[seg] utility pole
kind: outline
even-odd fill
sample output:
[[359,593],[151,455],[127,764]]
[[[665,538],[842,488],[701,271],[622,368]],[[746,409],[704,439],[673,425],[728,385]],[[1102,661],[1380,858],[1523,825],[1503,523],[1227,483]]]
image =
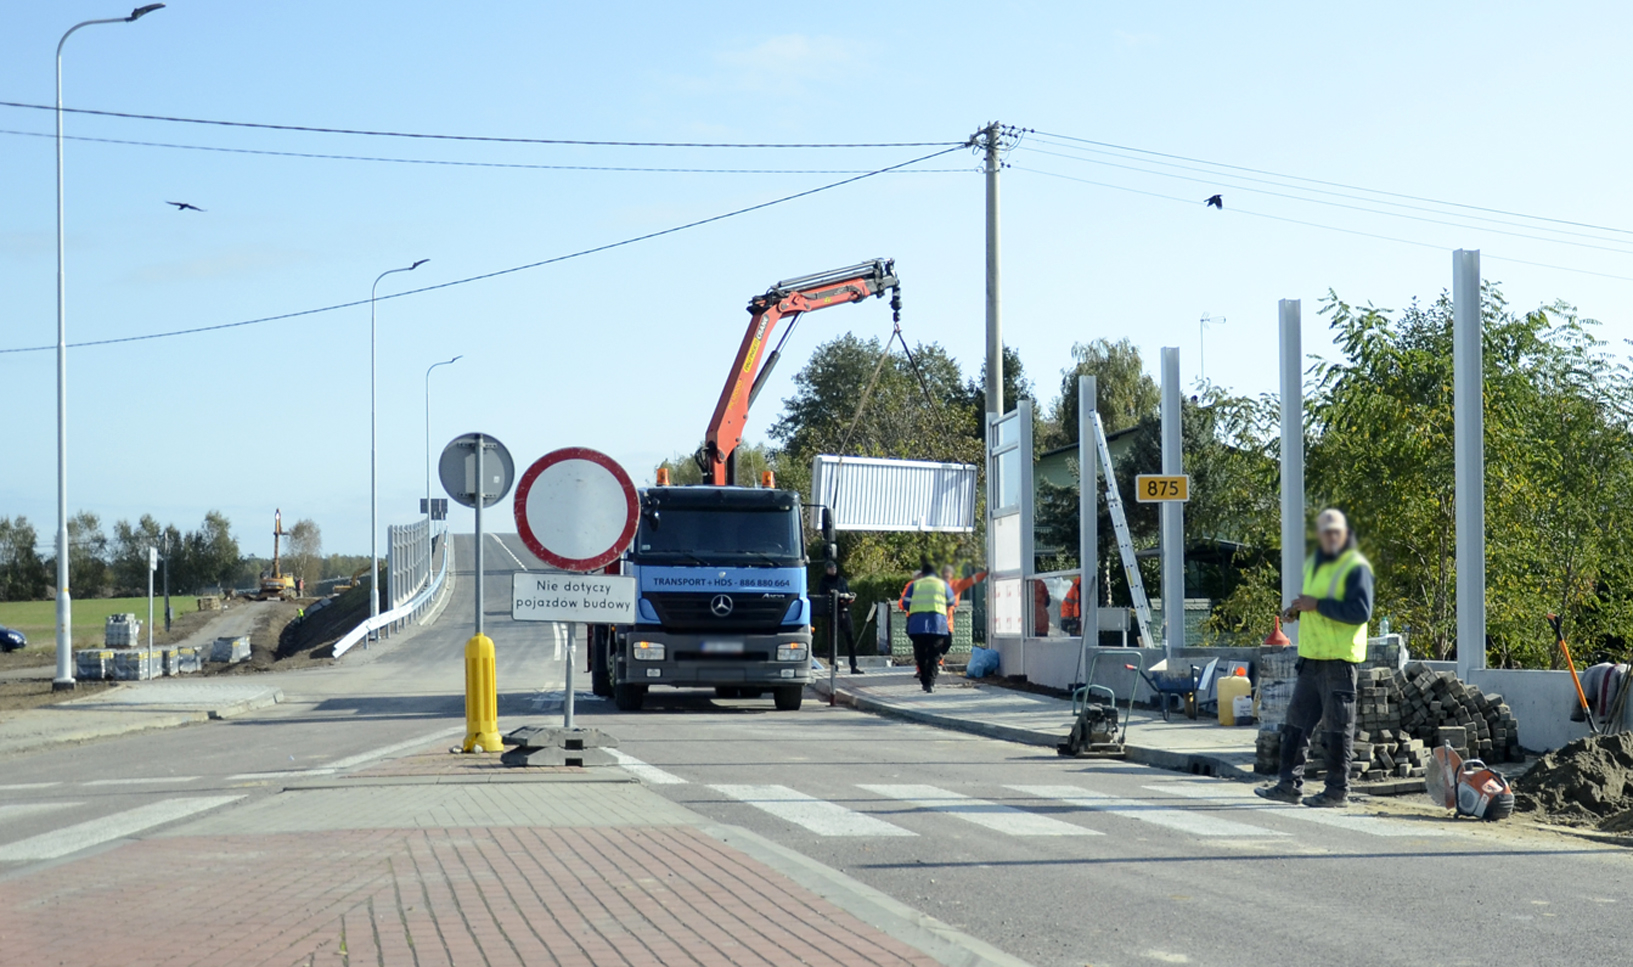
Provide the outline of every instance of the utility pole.
[[972,137],[971,144],[984,150],[986,195],[985,214],[986,246],[986,282],[985,305],[986,340],[986,408],[988,417],[1001,416],[1006,410],[1003,394],[1004,370],[1000,304],[999,172],[1001,168],[1000,150],[1002,146],[1001,124],[992,121]]
[[[1161,576],[1166,656],[1171,663],[1176,660],[1185,644],[1184,610],[1185,591],[1183,502],[1171,501],[1162,503],[1160,511],[1162,570]],[[1162,471],[1165,475],[1183,475],[1182,404],[1180,387],[1179,348],[1165,346],[1161,351],[1161,407]]]

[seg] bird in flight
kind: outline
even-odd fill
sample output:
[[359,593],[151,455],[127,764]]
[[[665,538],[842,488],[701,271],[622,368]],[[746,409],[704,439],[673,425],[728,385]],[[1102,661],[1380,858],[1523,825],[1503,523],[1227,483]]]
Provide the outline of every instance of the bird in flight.
[[1222,210],[1223,208],[1222,194],[1215,194],[1205,199],[1205,205],[1213,207]]
[[172,201],[168,201],[165,203],[175,206],[178,211],[191,210],[200,212],[204,212],[205,210],[189,203]]

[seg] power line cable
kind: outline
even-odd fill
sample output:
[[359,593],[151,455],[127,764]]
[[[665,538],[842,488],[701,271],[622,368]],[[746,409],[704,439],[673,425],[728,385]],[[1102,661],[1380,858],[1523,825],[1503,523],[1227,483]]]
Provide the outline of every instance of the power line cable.
[[1267,170],[1212,161],[1061,134],[1035,132],[1044,136],[1106,148],[1196,163],[1207,164],[1229,169],[1290,179],[1327,186],[1365,192],[1465,209],[1616,233],[1633,235],[1632,230],[1481,206],[1477,206],[1420,196],[1281,173]]
[[[685,231],[824,192],[938,157],[963,148],[961,143],[921,157],[764,202],[664,229],[526,264],[383,296],[379,300],[400,298],[490,279],[566,261]],[[238,328],[329,312],[368,304],[370,300],[363,299],[316,308],[230,323],[68,344],[71,349],[143,341]],[[0,354],[49,351],[57,347],[52,345],[0,349]]]
[[[1230,213],[1316,228],[1329,231],[1443,251],[1450,250],[1449,246],[1346,228],[1254,211],[1233,205]],[[1064,180],[1172,201],[1194,207],[1194,199],[1179,197],[1022,166],[1012,165],[1011,169]],[[1633,276],[1629,276],[1496,255],[1482,251],[1482,258],[1623,281],[1633,282]]]
[[[413,139],[522,144],[628,147],[782,149],[836,149],[964,146],[965,142],[927,141],[825,143],[816,142],[794,143],[761,142],[755,143],[729,142],[677,142],[534,138],[466,135],[372,130],[181,117],[63,107],[62,112],[104,117],[250,129]],[[53,111],[58,110],[55,106],[22,102],[0,101],[0,107]]]
[[[1416,205],[1336,191],[1287,184],[1283,181],[1240,175],[1232,175],[1243,180],[1306,192],[1328,195],[1373,204],[1387,205],[1427,213],[1460,217],[1533,230],[1540,230],[1600,241],[1613,241],[1600,234],[1573,231],[1479,215],[1462,215],[1437,208]],[[1042,143],[1077,151],[1091,152],[1108,155],[1121,161],[1136,161],[1211,175],[1213,179],[1205,182],[1197,178],[1198,183],[1213,183],[1219,174],[1209,169],[1170,162],[1128,158],[1127,156],[1092,148],[1082,148],[1040,139]],[[1102,164],[1115,167],[1123,167],[1112,163],[1074,155],[1062,155],[1033,148],[1044,154],[1087,163]],[[1165,173],[1132,166],[1130,169],[1158,175]],[[1304,199],[1300,196],[1282,196],[1314,201],[1317,199]],[[1257,191],[1262,189],[1246,188],[1240,190]]]
[[[285,151],[184,144],[105,138],[76,135],[64,135],[65,140],[132,146],[309,159],[491,168],[573,171],[660,173],[754,174],[866,174],[870,169],[759,169],[561,165],[399,158]],[[0,134],[41,138],[55,138],[53,133],[0,129]],[[912,169],[912,173],[944,173],[977,170],[969,168],[945,168],[941,169]]]
[[1553,244],[1568,245],[1626,255],[1633,254],[1629,249],[1546,237],[1485,226],[1477,226],[1397,212],[1386,211],[1317,198],[1312,198],[1264,189],[1232,184],[1215,179],[1202,179],[1174,173],[1154,170],[1089,158],[1066,155],[1030,147],[1028,150],[1058,158],[1134,171],[1146,174],[1247,192],[1251,192],[1305,202],[1446,226],[1489,232]]

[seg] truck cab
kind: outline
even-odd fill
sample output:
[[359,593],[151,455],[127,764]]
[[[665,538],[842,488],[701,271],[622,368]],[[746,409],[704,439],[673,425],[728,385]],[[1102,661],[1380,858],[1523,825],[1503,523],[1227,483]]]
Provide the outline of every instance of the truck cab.
[[656,685],[714,689],[722,697],[758,697],[770,691],[778,710],[797,710],[810,677],[811,617],[799,494],[791,491],[720,486],[654,487],[640,492],[641,516],[623,570],[637,578],[636,623],[612,627],[607,658],[613,694],[619,710],[640,710],[649,689]]

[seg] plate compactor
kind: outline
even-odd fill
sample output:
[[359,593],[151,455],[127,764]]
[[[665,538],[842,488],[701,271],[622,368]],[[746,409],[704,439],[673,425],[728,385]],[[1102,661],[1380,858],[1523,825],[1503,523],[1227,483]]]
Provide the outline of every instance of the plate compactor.
[[[1090,683],[1073,690],[1073,701],[1075,720],[1066,741],[1057,746],[1057,753],[1067,757],[1118,759],[1125,758],[1126,733],[1132,710],[1133,692],[1132,686],[1127,710],[1121,716],[1117,708],[1115,692],[1107,686],[1092,684],[1094,667],[1092,662],[1087,677]],[[1124,667],[1134,672],[1137,666],[1130,664]]]

